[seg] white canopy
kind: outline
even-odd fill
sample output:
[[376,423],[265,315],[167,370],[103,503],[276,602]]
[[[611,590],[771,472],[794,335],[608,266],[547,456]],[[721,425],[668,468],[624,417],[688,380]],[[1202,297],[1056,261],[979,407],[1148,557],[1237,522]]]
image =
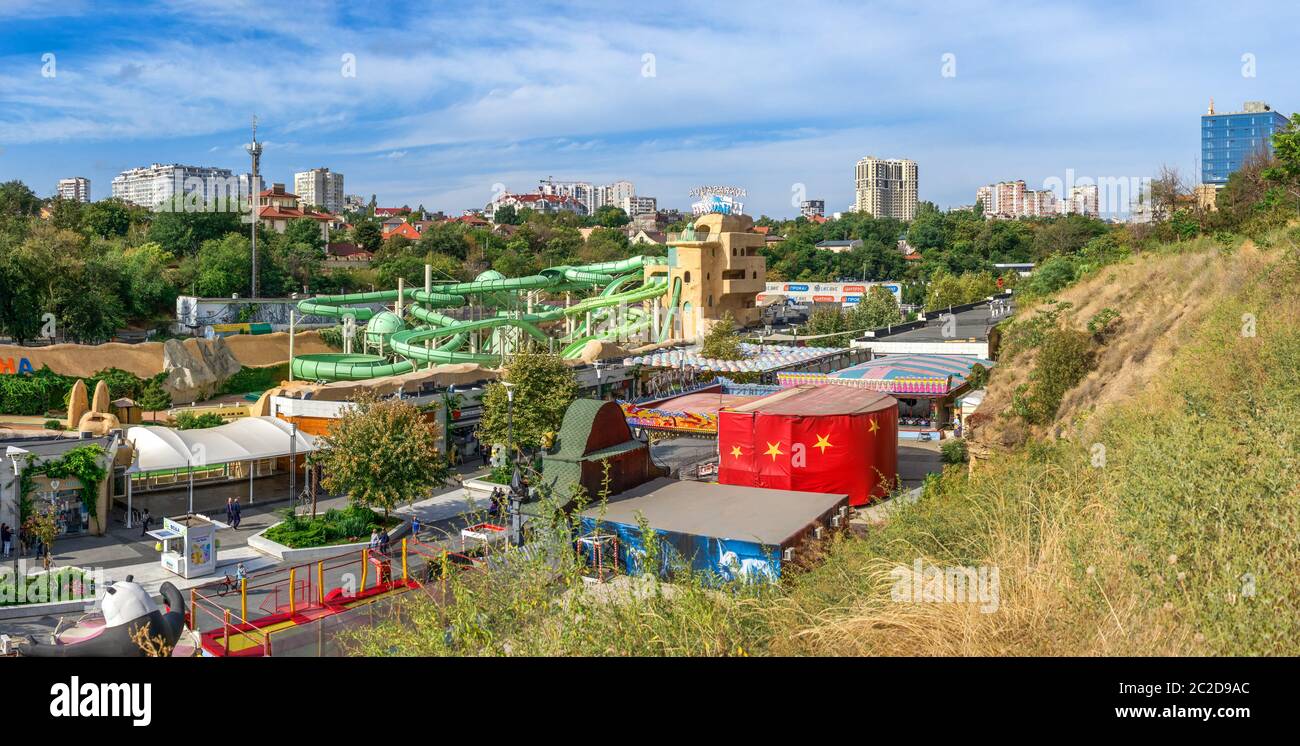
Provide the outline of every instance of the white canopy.
[[[127,472],[132,473],[188,468],[192,466],[211,465],[291,455],[292,425],[274,417],[260,416],[242,418],[214,428],[181,430],[160,426],[134,426],[127,428],[125,438],[134,443],[138,459]],[[305,454],[315,450],[315,438],[298,430],[294,453]]]

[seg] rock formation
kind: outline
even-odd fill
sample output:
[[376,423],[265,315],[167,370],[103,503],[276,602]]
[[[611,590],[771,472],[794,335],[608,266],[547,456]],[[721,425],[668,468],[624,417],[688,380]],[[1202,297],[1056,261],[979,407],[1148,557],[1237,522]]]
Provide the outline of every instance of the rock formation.
[[106,382],[102,380],[97,382],[93,396],[91,408],[92,411],[106,414],[110,413],[109,390]]
[[163,385],[175,404],[187,404],[212,396],[224,381],[241,369],[241,365],[222,338],[210,339],[195,339],[186,344],[176,340],[168,340],[164,343],[163,356],[164,371],[167,375]]
[[81,418],[88,410],[88,401],[87,390],[84,380],[78,379],[73,386],[69,396],[67,415],[65,429],[71,430],[77,427]]

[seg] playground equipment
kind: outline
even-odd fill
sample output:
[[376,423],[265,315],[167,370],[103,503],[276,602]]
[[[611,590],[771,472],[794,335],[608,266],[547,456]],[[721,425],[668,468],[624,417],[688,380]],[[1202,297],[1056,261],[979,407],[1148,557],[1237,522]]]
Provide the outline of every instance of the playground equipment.
[[[291,364],[294,377],[311,380],[358,380],[409,373],[421,364],[466,363],[497,365],[531,339],[567,358],[576,358],[588,342],[640,336],[653,343],[671,338],[682,290],[681,278],[669,279],[669,268],[664,258],[639,256],[624,260],[577,266],[551,267],[529,277],[507,278],[492,269],[481,273],[474,281],[433,286],[430,266],[426,265],[424,289],[405,288],[400,281],[397,290],[322,296],[300,301],[298,312],[344,320],[345,352],[295,356]],[[562,305],[542,297],[577,292],[597,293],[579,301]],[[366,322],[363,353],[351,351],[351,338],[357,322]],[[662,319],[658,299],[670,296]],[[393,303],[393,311],[370,307],[379,303]],[[456,317],[439,309],[457,309]],[[641,305],[654,300],[649,310]],[[408,324],[408,313],[416,325]]]
[[394,554],[386,554],[370,549],[349,552],[311,563],[256,573],[240,581],[234,593],[224,590],[221,581],[191,590],[190,628],[198,635],[202,655],[209,657],[319,656],[341,653],[333,637],[343,629],[372,624],[384,617],[389,604],[407,593],[421,588],[448,593],[445,581],[454,570],[481,568],[482,556],[470,556],[427,544],[414,537],[403,538]]

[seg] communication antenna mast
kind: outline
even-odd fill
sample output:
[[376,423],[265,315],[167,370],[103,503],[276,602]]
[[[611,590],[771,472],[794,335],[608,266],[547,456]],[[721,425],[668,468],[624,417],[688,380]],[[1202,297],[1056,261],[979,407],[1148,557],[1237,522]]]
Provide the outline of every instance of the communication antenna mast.
[[258,298],[258,275],[257,238],[259,217],[260,183],[259,173],[262,145],[256,138],[257,118],[255,114],[252,119],[252,141],[244,147],[250,155],[252,170],[250,184],[251,198],[250,203],[252,231],[251,236],[251,298]]

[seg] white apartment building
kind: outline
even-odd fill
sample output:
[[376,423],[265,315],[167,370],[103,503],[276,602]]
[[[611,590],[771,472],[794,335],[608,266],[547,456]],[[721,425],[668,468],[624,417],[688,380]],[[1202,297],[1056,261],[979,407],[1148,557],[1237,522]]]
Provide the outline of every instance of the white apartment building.
[[86,203],[90,202],[90,179],[83,177],[72,177],[59,180],[57,187],[57,195],[61,199]]
[[304,207],[320,206],[328,212],[338,214],[345,209],[344,174],[330,171],[326,166],[294,174],[294,190]]
[[[174,195],[195,195],[196,200],[205,205],[216,205],[250,198],[253,190],[251,174],[235,174],[228,169],[172,164],[152,164],[151,166],[132,169],[122,172],[111,181],[112,196],[138,206],[156,209],[170,202]],[[259,176],[258,191],[263,186]]]
[[904,159],[879,159],[869,156],[858,161],[855,170],[855,211],[868,213],[877,217],[890,217],[902,220],[911,220],[915,217],[918,203],[918,173],[915,161]]
[[646,214],[654,214],[657,210],[657,199],[653,197],[647,197],[629,196],[624,198],[618,206],[630,217]]

